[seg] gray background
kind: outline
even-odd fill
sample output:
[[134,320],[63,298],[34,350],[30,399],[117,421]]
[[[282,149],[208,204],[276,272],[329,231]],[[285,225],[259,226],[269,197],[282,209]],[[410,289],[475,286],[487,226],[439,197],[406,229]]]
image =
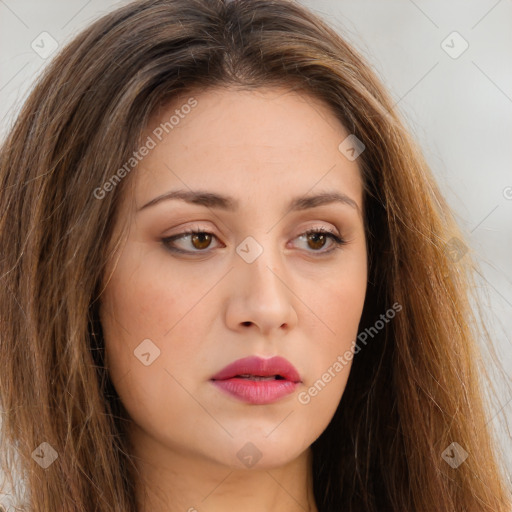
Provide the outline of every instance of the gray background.
[[[508,376],[512,374],[512,44],[512,0],[467,1],[373,0],[302,0],[301,2],[326,19],[367,58],[392,94],[410,129],[420,143],[444,193],[479,260],[478,288],[501,362]],[[44,59],[32,49],[46,31],[61,47],[84,27],[108,11],[127,2],[84,0],[0,0],[0,138],[4,136],[35,79],[52,56]],[[509,473],[512,468],[512,440],[506,427],[512,418],[512,392],[509,379],[497,376],[496,381],[500,392],[489,413],[489,424],[498,430]],[[484,345],[483,354],[491,371],[496,374],[488,347]],[[469,46],[460,56],[456,55],[463,47],[465,40]],[[450,36],[455,30],[460,36]]]

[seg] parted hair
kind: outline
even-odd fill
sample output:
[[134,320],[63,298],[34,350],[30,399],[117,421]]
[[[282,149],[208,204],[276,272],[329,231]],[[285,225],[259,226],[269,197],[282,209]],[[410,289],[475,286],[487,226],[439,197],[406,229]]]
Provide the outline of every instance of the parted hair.
[[[278,86],[301,90],[325,102],[349,132],[366,145],[358,159],[364,190],[364,215],[368,252],[368,287],[359,329],[369,326],[396,302],[403,308],[354,358],[346,388],[332,421],[312,446],[315,501],[320,512],[510,512],[511,504],[495,439],[487,422],[486,378],[478,342],[487,332],[479,323],[472,302],[475,262],[471,251],[457,259],[448,249],[452,243],[467,243],[421,152],[388,93],[369,64],[340,33],[303,6],[288,0],[137,0],[100,17],[60,50],[38,79],[0,147],[0,404],[2,411],[1,466],[13,487],[14,471],[24,481],[26,511],[135,512],[137,469],[127,435],[129,419],[109,377],[98,310],[108,261],[121,240],[113,237],[117,210],[136,169],[100,200],[94,193],[133,155],[154,112],[182,92],[226,86],[244,89]],[[59,456],[46,470],[34,461],[32,453],[45,441]],[[455,441],[469,454],[466,460],[455,469],[441,455]]]

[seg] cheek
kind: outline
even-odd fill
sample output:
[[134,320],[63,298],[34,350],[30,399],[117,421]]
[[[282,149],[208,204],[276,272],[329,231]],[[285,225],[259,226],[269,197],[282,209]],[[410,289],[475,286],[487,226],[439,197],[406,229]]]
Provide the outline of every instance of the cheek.
[[298,398],[299,403],[315,411],[314,416],[318,415],[324,421],[333,414],[344,391],[352,363],[353,353],[366,294],[367,280],[366,260],[364,253],[360,259],[356,258],[339,271],[337,275],[332,274],[317,288],[315,294],[309,293],[307,304],[316,315],[309,313],[305,316],[309,319],[307,325],[309,343],[301,357],[308,362],[309,370],[307,374],[308,379],[304,381],[305,388]]
[[[136,260],[127,256],[125,261],[121,261],[106,290],[102,306],[103,310],[102,324],[106,325],[110,333],[109,339],[114,346],[116,340],[124,339],[129,340],[133,343],[138,343],[147,338],[160,341],[168,334],[175,330],[190,309],[196,296],[202,292],[196,284],[191,280],[175,272],[169,276],[169,270],[156,263],[150,252],[147,257]],[[141,259],[145,264],[138,264]]]
[[[142,354],[148,352],[156,362],[162,333],[169,329],[173,322],[173,313],[176,309],[175,298],[176,294],[172,287],[165,287],[157,284],[152,271],[140,265],[136,265],[134,261],[123,255],[105,290],[100,307],[100,318],[104,335],[107,365],[113,381],[120,380],[130,371],[132,379],[144,366],[140,359]],[[138,355],[138,346],[146,349]]]
[[344,364],[337,365],[332,363],[325,367],[312,378],[304,382],[304,386],[297,395],[297,408],[301,415],[316,431],[316,435],[320,435],[332,419],[338,406],[346,386],[352,362],[347,360]]
[[191,360],[198,361],[199,357],[194,341],[201,338],[199,331],[200,327],[189,313],[205,291],[194,279],[176,273],[171,277],[165,273],[165,269],[151,260],[151,254],[144,258],[147,264],[139,264],[140,260],[130,259],[128,253],[125,259],[121,258],[104,294],[100,310],[100,317],[105,341],[106,363],[113,382],[120,396],[127,405],[137,403],[144,409],[151,401],[147,396],[158,390],[158,395],[164,397],[168,395],[170,377],[168,372],[173,373],[188,366]]
[[341,275],[340,279],[334,281],[330,288],[331,296],[330,310],[335,319],[334,326],[335,331],[343,334],[348,333],[353,338],[355,338],[363,308],[366,294],[367,284],[367,274],[366,251],[360,250],[352,255]]
[[365,300],[367,285],[367,276],[366,261],[363,253],[360,258],[356,256],[344,262],[343,266],[337,270],[333,270],[318,280],[316,284],[308,283],[307,287],[302,292],[302,296],[306,298],[305,304],[310,311],[303,310],[308,323],[308,328],[312,331],[316,328],[318,336],[325,341],[324,354],[343,348],[355,339]]
[[[110,377],[119,396],[130,417],[139,425],[144,425],[147,430],[170,424],[174,412],[178,411],[186,417],[200,414],[194,408],[194,404],[173,377],[176,365],[183,366],[193,358],[192,347],[187,343],[181,343],[183,336],[181,330],[186,323],[182,320],[189,307],[187,301],[172,286],[165,286],[161,279],[156,285],[146,274],[139,272],[129,280],[113,282],[101,310],[101,320],[105,343],[106,363]],[[180,429],[187,432],[187,426],[173,420],[170,432],[171,437],[178,436]],[[168,342],[174,338],[179,341],[171,346]]]

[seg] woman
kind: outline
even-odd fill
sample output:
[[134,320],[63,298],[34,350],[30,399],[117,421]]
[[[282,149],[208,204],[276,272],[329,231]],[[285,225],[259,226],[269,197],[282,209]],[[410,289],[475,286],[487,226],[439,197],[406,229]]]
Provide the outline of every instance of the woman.
[[27,486],[27,510],[119,511],[240,510],[379,511],[510,511],[510,502],[487,421],[479,373],[476,324],[468,300],[471,289],[470,257],[453,257],[453,247],[464,242],[457,226],[421,154],[392,105],[392,100],[363,59],[334,31],[305,9],[289,1],[141,0],[105,15],[73,40],[55,59],[37,84],[1,150],[2,339],[1,401],[3,412],[2,463],[9,477],[16,455]]

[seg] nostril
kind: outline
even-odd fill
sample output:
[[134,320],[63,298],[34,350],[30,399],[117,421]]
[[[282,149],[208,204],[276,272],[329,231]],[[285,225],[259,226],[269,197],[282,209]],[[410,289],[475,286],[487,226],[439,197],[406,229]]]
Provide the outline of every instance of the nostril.
[[247,321],[243,322],[243,325],[246,326],[250,326],[251,324],[251,322],[250,321]]

